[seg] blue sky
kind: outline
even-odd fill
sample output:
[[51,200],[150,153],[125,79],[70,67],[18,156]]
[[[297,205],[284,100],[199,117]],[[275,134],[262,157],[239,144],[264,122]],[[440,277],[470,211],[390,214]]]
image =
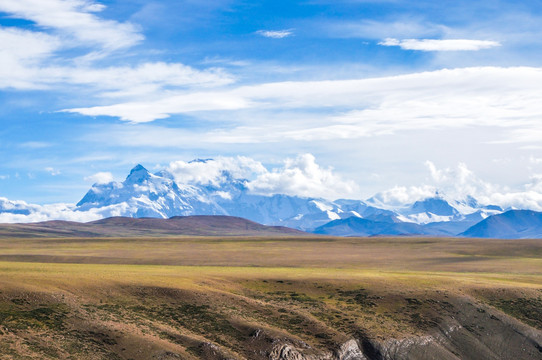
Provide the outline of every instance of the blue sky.
[[[186,0],[166,1],[2,0],[0,10],[0,197],[38,203],[77,202],[94,181],[121,180],[134,164],[141,163],[154,171],[196,158],[249,158],[286,178],[294,167],[302,180],[312,176],[315,196],[366,198],[379,191],[403,200],[426,194],[427,185],[507,203],[541,206],[542,152],[542,65],[542,5],[537,1],[324,1],[284,1]],[[294,192],[297,187],[279,188],[289,178],[270,187],[277,191]]]

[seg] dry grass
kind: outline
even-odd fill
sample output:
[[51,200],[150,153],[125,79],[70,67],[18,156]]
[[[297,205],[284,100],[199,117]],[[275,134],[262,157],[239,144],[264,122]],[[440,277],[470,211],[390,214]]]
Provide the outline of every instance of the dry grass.
[[259,359],[257,354],[276,339],[309,344],[314,349],[329,349],[360,333],[373,338],[400,337],[425,334],[445,317],[459,311],[464,301],[496,308],[535,328],[542,329],[542,240],[501,241],[491,240],[409,238],[373,238],[369,239],[341,238],[181,238],[51,239],[7,239],[0,242],[0,326],[0,359],[50,358],[81,359],[136,359],[167,358],[176,354],[186,359],[217,358],[212,352],[221,352],[225,357]]
[[205,237],[139,238],[71,238],[49,239],[23,238],[0,239],[0,259],[11,261],[58,262],[80,263],[221,266],[300,267],[318,267],[423,271],[432,271],[512,273],[542,274],[542,240],[515,240],[511,241],[479,239],[413,238],[289,238],[255,237],[233,238]]

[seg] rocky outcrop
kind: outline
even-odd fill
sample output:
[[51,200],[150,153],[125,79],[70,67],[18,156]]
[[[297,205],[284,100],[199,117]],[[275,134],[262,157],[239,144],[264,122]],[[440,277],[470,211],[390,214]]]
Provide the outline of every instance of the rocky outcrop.
[[368,360],[363,353],[357,341],[352,339],[348,341],[340,346],[336,353],[336,359],[343,360]]
[[276,344],[270,354],[269,359],[274,360],[431,360],[435,359],[444,360],[497,360],[514,359],[529,360],[542,359],[542,332],[526,325],[486,305],[479,304],[469,299],[456,299],[452,305],[451,312],[423,336],[413,336],[397,339],[375,340],[363,334],[358,334],[358,339],[352,339],[344,343],[333,353],[322,353],[318,355],[304,355],[303,350],[295,347],[291,344]]

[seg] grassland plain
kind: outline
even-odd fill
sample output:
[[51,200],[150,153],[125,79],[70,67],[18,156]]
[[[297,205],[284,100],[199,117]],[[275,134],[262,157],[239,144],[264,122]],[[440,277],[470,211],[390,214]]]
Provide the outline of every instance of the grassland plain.
[[171,237],[67,238],[11,237],[7,235],[0,238],[0,359],[542,359],[542,240],[487,240],[428,238],[238,237]]

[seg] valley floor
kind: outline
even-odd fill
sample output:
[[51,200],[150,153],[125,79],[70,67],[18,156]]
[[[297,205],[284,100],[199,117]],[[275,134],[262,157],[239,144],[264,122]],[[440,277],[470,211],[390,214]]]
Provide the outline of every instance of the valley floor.
[[542,240],[492,240],[409,238],[248,237],[244,238],[196,237],[125,238],[14,238],[0,237],[0,359],[386,359],[542,359]]

